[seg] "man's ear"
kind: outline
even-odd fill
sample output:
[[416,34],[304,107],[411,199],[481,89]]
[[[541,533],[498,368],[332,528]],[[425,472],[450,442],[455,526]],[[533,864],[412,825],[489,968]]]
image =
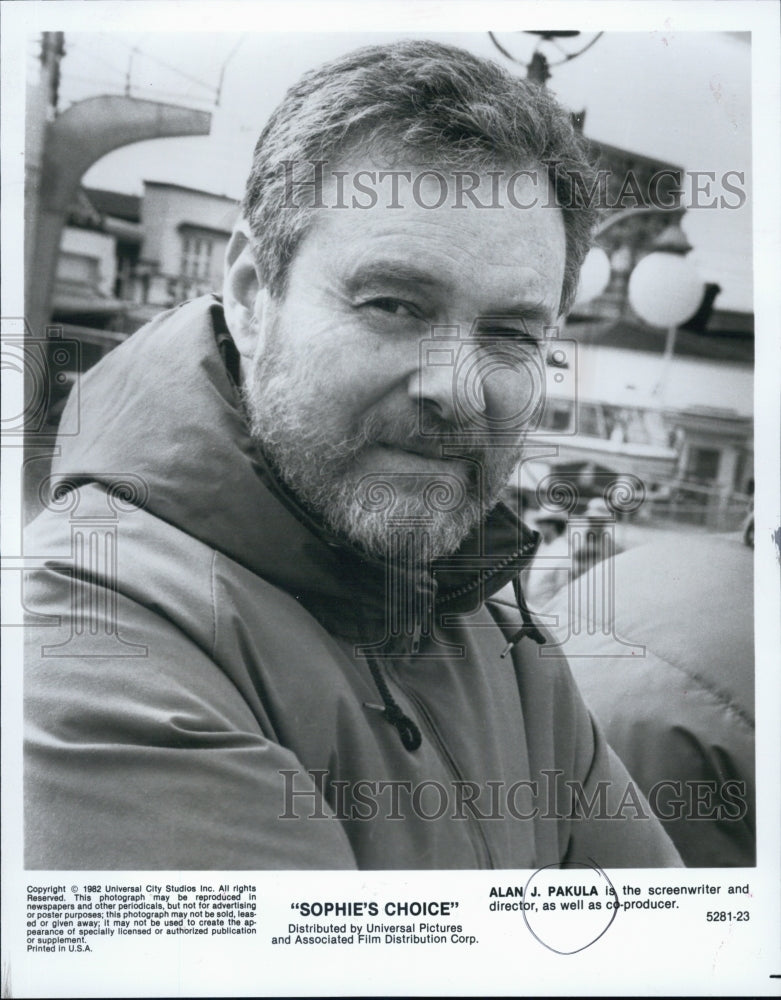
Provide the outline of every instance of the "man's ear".
[[262,309],[265,296],[252,251],[248,226],[245,219],[240,219],[235,225],[226,250],[223,290],[223,303],[226,322],[243,360],[249,361],[254,357],[262,327]]

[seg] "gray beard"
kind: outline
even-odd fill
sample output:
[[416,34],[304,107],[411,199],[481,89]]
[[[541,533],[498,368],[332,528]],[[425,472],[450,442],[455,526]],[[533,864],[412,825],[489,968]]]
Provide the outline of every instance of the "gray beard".
[[[328,425],[319,397],[301,387],[316,385],[307,371],[291,371],[279,349],[272,346],[255,363],[242,393],[252,435],[284,484],[304,506],[321,518],[325,526],[374,558],[398,557],[401,545],[407,562],[425,562],[454,552],[498,500],[521,454],[521,447],[489,449],[458,438],[455,427],[435,415],[426,418],[423,427],[416,411],[389,419],[370,413],[354,426],[336,431]],[[439,471],[427,473],[361,473],[358,462],[363,451],[379,442],[412,449],[422,438],[421,430],[429,447],[434,439],[446,447],[442,454],[469,462],[468,477]]]

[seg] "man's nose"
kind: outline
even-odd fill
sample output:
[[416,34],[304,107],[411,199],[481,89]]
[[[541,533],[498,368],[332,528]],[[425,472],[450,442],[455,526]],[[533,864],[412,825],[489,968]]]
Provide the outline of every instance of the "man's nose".
[[477,414],[484,413],[485,403],[481,386],[473,386],[471,405],[468,397],[464,371],[457,363],[457,350],[450,348],[440,349],[436,348],[421,354],[419,367],[409,375],[408,391],[411,398],[441,419],[457,428],[464,420],[465,414],[472,410]]
[[469,340],[450,345],[442,344],[421,352],[419,368],[410,375],[408,389],[410,396],[456,427],[470,426],[521,434],[527,424],[530,413],[538,402],[544,389],[541,381],[539,359],[517,345],[496,343],[485,346]]

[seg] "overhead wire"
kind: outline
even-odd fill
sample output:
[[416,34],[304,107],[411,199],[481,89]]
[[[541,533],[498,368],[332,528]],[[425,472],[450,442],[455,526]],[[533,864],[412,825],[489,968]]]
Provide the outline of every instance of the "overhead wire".
[[154,54],[144,50],[139,47],[139,43],[132,45],[120,38],[116,38],[117,42],[132,51],[152,61],[187,80],[190,82],[216,93],[218,89],[214,85],[188,73],[178,67]]
[[[116,36],[111,36],[111,41],[131,53],[127,67],[120,67],[114,62],[96,52],[94,48],[71,36],[67,40],[68,50],[77,52],[82,57],[111,69],[116,75],[116,79],[110,80],[102,76],[92,77],[67,73],[67,79],[75,83],[92,83],[97,86],[109,86],[113,89],[123,88],[127,94],[132,90],[157,98],[182,100],[191,103],[219,106],[223,82],[227,65],[245,39],[245,35],[240,36],[223,60],[216,85],[186,71],[142,47],[145,34],[132,43]],[[132,65],[134,58],[146,59],[208,93],[199,95],[132,81]]]

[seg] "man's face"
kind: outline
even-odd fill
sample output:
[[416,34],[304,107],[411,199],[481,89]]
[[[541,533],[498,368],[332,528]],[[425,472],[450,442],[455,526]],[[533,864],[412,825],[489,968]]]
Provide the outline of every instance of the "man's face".
[[[452,552],[497,499],[519,457],[525,421],[534,402],[539,403],[541,352],[535,341],[557,317],[564,273],[565,235],[560,210],[548,206],[545,189],[516,187],[519,202],[539,201],[536,208],[480,208],[466,199],[464,208],[453,208],[454,177],[449,177],[450,195],[439,209],[424,207],[437,203],[441,185],[430,177],[414,192],[412,185],[401,185],[396,208],[381,194],[375,208],[319,209],[290,266],[284,296],[273,299],[261,292],[256,301],[257,350],[246,376],[245,396],[254,434],[288,486],[333,529],[373,555],[387,554],[390,527],[411,527],[426,534],[431,558]],[[342,166],[342,170],[377,169],[375,164]],[[338,203],[335,192],[324,191],[326,205]],[[488,176],[479,187],[490,192]]]

